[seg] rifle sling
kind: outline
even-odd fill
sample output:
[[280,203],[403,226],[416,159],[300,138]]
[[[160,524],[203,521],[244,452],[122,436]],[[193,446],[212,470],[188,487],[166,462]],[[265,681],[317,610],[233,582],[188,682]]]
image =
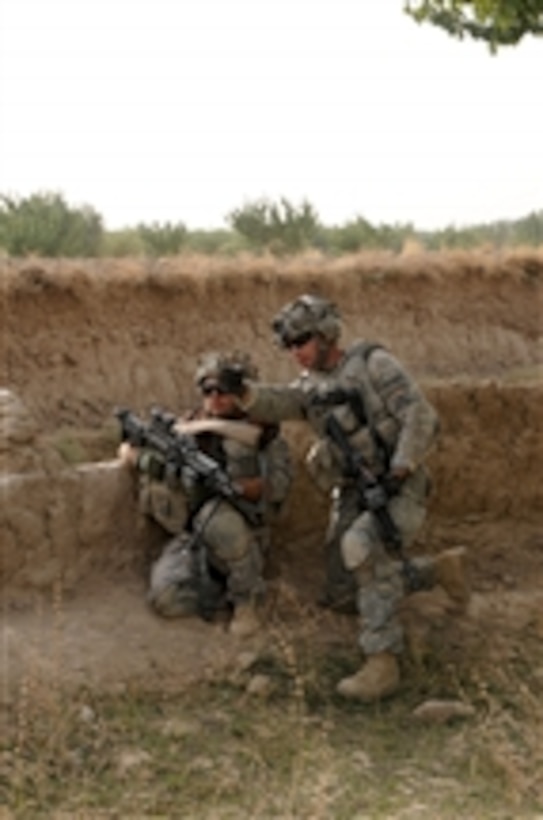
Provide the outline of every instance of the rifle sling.
[[346,434],[337,418],[331,414],[327,417],[326,428],[327,433],[341,450],[347,466],[346,476],[353,479],[361,502],[361,509],[366,510],[372,514],[377,522],[384,545],[391,555],[401,561],[403,574],[410,590],[414,591],[421,588],[421,580],[416,567],[404,553],[401,534],[392,517],[386,504],[376,507],[370,507],[366,502],[366,495],[368,488],[368,481],[364,474],[371,476],[371,486],[378,486],[379,482],[367,467],[361,454],[354,453]]

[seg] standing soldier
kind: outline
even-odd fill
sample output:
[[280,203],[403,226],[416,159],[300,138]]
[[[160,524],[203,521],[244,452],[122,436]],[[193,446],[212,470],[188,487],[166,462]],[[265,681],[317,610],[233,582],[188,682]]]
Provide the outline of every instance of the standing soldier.
[[[306,460],[310,473],[320,487],[331,494],[332,504],[326,547],[328,604],[340,606],[340,596],[354,594],[361,621],[360,645],[366,659],[358,673],[339,682],[338,691],[342,696],[369,702],[394,694],[400,683],[399,657],[405,642],[398,608],[408,589],[407,578],[413,587],[441,585],[459,607],[465,607],[469,593],[464,576],[464,548],[449,550],[434,558],[407,560],[405,553],[425,519],[429,483],[423,461],[435,438],[438,425],[437,414],[401,363],[383,347],[360,340],[344,351],[339,344],[341,322],[335,305],[319,296],[303,295],[285,306],[274,319],[272,327],[279,346],[291,352],[302,373],[291,385],[247,384],[240,403],[252,418],[276,423],[284,419],[306,419],[318,437]],[[386,492],[384,505],[375,502],[375,495],[361,493],[361,484],[369,477],[381,496]]]
[[228,355],[213,353],[204,355],[198,363],[195,381],[202,398],[201,408],[178,421],[175,429],[178,433],[194,436],[201,450],[216,461],[226,472],[243,503],[237,506],[198,483],[187,483],[182,476],[176,481],[167,478],[158,453],[122,443],[119,449],[120,458],[137,469],[140,475],[140,508],[173,536],[152,568],[148,598],[151,605],[161,615],[171,617],[193,614],[208,606],[223,580],[227,599],[234,611],[229,631],[242,638],[252,633],[259,627],[257,605],[264,592],[263,567],[269,539],[269,529],[289,491],[292,477],[289,449],[276,424],[249,424],[238,403],[245,379],[255,379],[258,373],[248,356],[236,352]]

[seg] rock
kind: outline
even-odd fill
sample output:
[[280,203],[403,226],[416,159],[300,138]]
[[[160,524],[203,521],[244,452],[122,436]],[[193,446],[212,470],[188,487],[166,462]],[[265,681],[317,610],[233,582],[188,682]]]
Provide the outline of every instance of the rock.
[[435,699],[426,701],[421,704],[412,712],[412,716],[416,719],[424,722],[440,724],[444,724],[456,719],[465,719],[475,715],[475,710],[472,705],[461,701],[451,700],[439,700]]
[[141,767],[151,761],[151,757],[149,753],[142,749],[124,749],[119,755],[117,765],[118,774],[122,776],[135,768]]
[[96,719],[96,715],[95,711],[91,707],[86,704],[83,704],[80,709],[79,714],[79,721],[86,723],[93,723]]
[[268,675],[258,674],[251,677],[246,688],[247,693],[259,697],[266,697],[270,694],[272,687],[272,682]]
[[28,444],[35,438],[37,431],[37,425],[32,419],[28,411],[22,402],[12,391],[5,389],[0,389],[0,449],[7,449],[12,445]]
[[182,738],[198,734],[202,729],[201,723],[195,720],[178,718],[169,718],[160,729],[163,735],[171,737]]
[[252,651],[244,651],[239,654],[236,659],[236,669],[241,672],[249,670],[257,661],[259,657],[259,653]]
[[4,475],[28,472],[38,470],[49,472],[54,472],[62,467],[62,459],[39,435],[38,426],[23,403],[12,391],[0,388],[0,473]]

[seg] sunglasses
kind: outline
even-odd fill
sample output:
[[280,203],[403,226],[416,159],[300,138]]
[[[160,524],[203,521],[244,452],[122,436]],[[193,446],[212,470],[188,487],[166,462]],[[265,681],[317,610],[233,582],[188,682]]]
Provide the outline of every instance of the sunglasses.
[[288,349],[295,348],[299,348],[304,346],[313,338],[314,334],[311,332],[306,332],[302,334],[287,341],[286,346]]
[[214,394],[221,395],[227,395],[229,391],[226,390],[220,386],[216,384],[211,384],[205,385],[205,384],[201,386],[201,391],[204,396],[210,396]]

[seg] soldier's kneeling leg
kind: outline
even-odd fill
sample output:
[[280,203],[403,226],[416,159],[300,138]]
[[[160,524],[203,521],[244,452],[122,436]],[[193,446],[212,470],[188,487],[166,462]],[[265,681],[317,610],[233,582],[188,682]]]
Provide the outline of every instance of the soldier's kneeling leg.
[[171,540],[166,546],[161,556],[153,565],[151,569],[150,585],[147,598],[150,605],[157,613],[165,617],[180,617],[193,615],[197,613],[199,608],[197,574],[193,553],[188,544],[186,535],[181,535]]
[[225,502],[219,506],[205,529],[205,538],[209,553],[209,560],[212,565],[225,572],[228,598],[234,606],[241,602],[257,598],[263,591],[263,562],[260,548],[257,538],[241,514]]

